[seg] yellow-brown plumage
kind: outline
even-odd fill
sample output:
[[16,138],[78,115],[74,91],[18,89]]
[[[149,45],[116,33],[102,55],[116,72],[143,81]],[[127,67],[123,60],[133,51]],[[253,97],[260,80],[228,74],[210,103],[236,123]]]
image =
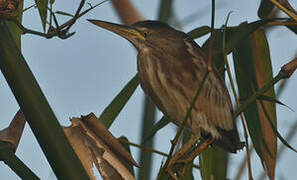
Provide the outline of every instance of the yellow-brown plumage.
[[[140,81],[142,87],[146,94],[151,97],[160,110],[173,121],[177,125],[181,124],[207,69],[207,64],[205,56],[200,48],[189,36],[182,32],[178,31],[163,23],[156,21],[145,21],[139,22],[131,26],[124,26],[106,22],[94,20],[90,20],[92,23],[121,35],[132,43],[138,51],[137,62]],[[239,146],[240,142],[235,123],[232,117],[232,106],[229,94],[224,84],[218,75],[215,70],[210,72],[208,76],[198,99],[187,122],[187,126],[191,129],[194,134],[201,134],[202,137],[209,136],[213,137],[216,144],[230,152],[235,152]]]

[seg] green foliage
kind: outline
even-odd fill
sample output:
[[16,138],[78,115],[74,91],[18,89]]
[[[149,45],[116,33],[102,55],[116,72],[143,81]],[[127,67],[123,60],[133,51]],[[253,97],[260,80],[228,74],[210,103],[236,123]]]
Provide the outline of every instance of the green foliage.
[[[236,76],[240,98],[245,99],[250,96],[271,79],[273,79],[269,48],[264,31],[259,30],[243,40],[234,50],[233,54]],[[267,168],[269,176],[273,179],[274,173],[276,154],[277,147],[276,136],[271,129],[266,116],[263,112],[263,108],[259,106],[259,102],[252,102],[244,112],[245,118],[247,123],[251,138],[257,153]],[[269,116],[275,127],[276,125],[276,111],[274,103],[266,102],[265,106],[269,114]],[[271,88],[265,95],[275,98],[274,88]]]
[[228,156],[226,152],[218,147],[216,147],[214,146],[204,151],[199,157],[200,171],[202,179],[208,180],[212,179],[216,180],[223,179],[227,179],[228,158]]
[[39,180],[39,179],[24,163],[16,156],[11,144],[4,142],[0,141],[0,160],[5,162],[20,178],[24,179]]
[[165,116],[163,116],[159,121],[154,124],[150,132],[144,139],[145,140],[141,143],[143,143],[147,141],[153,137],[157,132],[170,123],[170,119],[169,119]]
[[[8,21],[7,24],[12,35],[16,43],[18,48],[21,49],[21,36],[22,32],[15,23],[11,22]],[[22,21],[23,12],[22,14],[23,9],[23,5],[24,3],[23,1],[19,1],[21,2],[19,3],[18,8],[16,12],[13,13],[16,14],[17,14],[17,20],[21,23]]]
[[274,5],[268,0],[261,0],[261,3],[258,10],[258,16],[263,19],[266,18],[268,18],[274,8]]
[[63,179],[89,179],[79,160],[75,154],[66,137],[59,123],[47,101],[31,71],[15,42],[8,28],[5,23],[0,23],[0,68],[12,91],[32,130],[47,158],[57,177]]
[[[46,25],[47,14],[48,6],[48,2],[49,4],[48,0],[35,0],[35,2],[37,6],[39,13],[42,23],[43,30],[45,31]],[[51,1],[51,4],[53,4],[53,1]]]
[[202,26],[197,28],[196,28],[187,33],[188,35],[194,39],[201,37],[211,32],[211,28],[208,26]]
[[100,116],[99,118],[107,128],[109,128],[123,108],[134,92],[139,84],[139,81],[137,73],[125,86],[112,101],[104,110]]

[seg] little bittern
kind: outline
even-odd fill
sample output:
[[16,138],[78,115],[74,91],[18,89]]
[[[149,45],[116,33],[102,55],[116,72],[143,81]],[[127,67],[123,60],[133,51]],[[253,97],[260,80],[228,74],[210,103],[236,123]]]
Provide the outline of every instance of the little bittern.
[[[173,28],[166,24],[156,21],[146,21],[138,22],[130,26],[126,26],[97,20],[88,20],[96,25],[113,32],[125,38],[133,44],[138,51],[137,61],[139,78],[141,86],[146,94],[152,99],[159,109],[177,125],[181,124],[188,110],[196,92],[207,70],[207,61],[205,56],[200,47],[195,43],[193,39],[186,34]],[[235,153],[240,146],[240,142],[236,126],[232,116],[232,106],[229,94],[224,83],[220,78],[217,72],[213,68],[209,73],[199,97],[194,106],[186,125],[190,129],[194,135],[201,135],[202,138],[213,138],[215,144],[227,151]]]

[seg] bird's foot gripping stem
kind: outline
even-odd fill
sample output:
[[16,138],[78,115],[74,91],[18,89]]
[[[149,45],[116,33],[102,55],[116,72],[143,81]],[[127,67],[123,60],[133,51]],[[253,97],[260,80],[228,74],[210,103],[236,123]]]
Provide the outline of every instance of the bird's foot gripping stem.
[[176,180],[184,176],[185,173],[188,165],[192,163],[195,158],[201,153],[210,145],[214,142],[214,139],[211,137],[206,140],[207,141],[202,142],[199,146],[195,147],[189,155],[186,155],[187,152],[193,148],[199,139],[201,137],[193,137],[195,138],[191,138],[180,150],[171,158],[167,167],[166,170],[171,177]]

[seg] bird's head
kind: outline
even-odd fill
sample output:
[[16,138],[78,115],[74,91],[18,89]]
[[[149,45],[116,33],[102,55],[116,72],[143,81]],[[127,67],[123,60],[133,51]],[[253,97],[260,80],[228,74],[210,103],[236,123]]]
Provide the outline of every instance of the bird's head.
[[177,52],[179,48],[184,47],[184,40],[187,36],[182,32],[176,30],[164,23],[157,21],[141,21],[129,26],[122,25],[103,21],[97,20],[88,20],[92,23],[102,28],[106,29],[119,35],[130,41],[139,51],[144,51],[149,48],[150,49],[158,49],[159,51],[166,50],[167,52],[171,51],[173,52]]

